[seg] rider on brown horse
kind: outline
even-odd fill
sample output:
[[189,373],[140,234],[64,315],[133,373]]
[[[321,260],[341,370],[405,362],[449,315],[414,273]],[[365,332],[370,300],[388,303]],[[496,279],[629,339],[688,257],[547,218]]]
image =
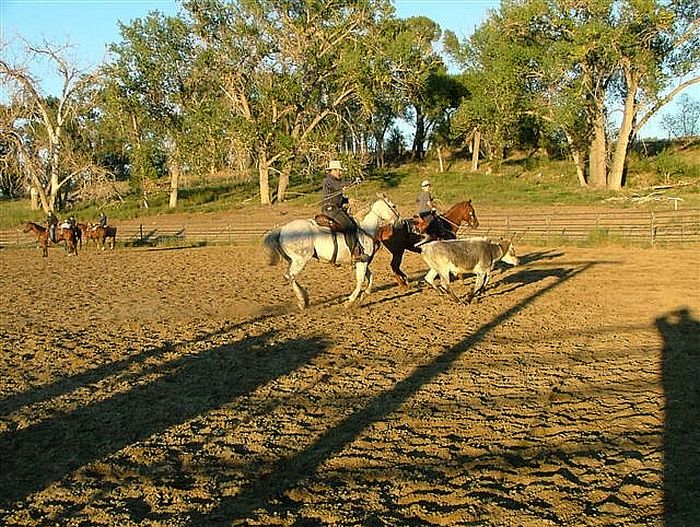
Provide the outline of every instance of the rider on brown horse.
[[105,211],[100,211],[97,224],[92,227],[94,231],[97,227],[101,227],[106,228],[107,226],[107,218],[104,212]]
[[425,242],[437,239],[448,239],[454,237],[448,225],[445,225],[445,219],[439,215],[434,205],[432,195],[430,191],[430,182],[424,179],[421,184],[421,190],[416,200],[418,207],[418,216],[421,221],[413,221],[411,224],[417,234],[425,235]]

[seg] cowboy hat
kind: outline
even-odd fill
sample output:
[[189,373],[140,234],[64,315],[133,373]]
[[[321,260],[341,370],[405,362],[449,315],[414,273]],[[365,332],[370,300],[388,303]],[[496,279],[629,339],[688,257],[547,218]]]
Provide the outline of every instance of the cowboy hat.
[[430,186],[430,182],[426,179],[427,180],[423,180],[421,184],[421,187],[425,187]]
[[327,167],[327,170],[332,170],[336,169],[339,170],[343,170],[343,168],[340,161],[338,160],[330,160]]

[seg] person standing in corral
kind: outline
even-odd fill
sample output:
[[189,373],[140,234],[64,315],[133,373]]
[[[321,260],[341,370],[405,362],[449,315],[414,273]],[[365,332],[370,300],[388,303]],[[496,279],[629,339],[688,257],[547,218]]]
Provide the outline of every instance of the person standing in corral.
[[56,228],[59,222],[58,218],[56,216],[53,211],[49,211],[46,222],[47,222],[47,226],[49,238],[53,243],[56,243]]

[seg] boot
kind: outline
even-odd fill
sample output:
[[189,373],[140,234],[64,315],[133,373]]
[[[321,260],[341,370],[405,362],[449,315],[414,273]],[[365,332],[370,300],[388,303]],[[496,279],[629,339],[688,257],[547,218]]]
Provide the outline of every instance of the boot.
[[370,258],[369,255],[363,253],[362,247],[360,243],[356,243],[353,249],[352,254],[352,260],[356,263],[360,262],[365,263],[369,262]]

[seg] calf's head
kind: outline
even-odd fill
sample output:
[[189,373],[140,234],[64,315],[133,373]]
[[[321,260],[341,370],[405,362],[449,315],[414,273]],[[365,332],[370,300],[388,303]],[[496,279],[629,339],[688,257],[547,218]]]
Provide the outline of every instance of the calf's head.
[[513,244],[511,240],[501,240],[499,244],[501,247],[503,254],[501,261],[514,266],[518,265],[519,261],[514,248]]

